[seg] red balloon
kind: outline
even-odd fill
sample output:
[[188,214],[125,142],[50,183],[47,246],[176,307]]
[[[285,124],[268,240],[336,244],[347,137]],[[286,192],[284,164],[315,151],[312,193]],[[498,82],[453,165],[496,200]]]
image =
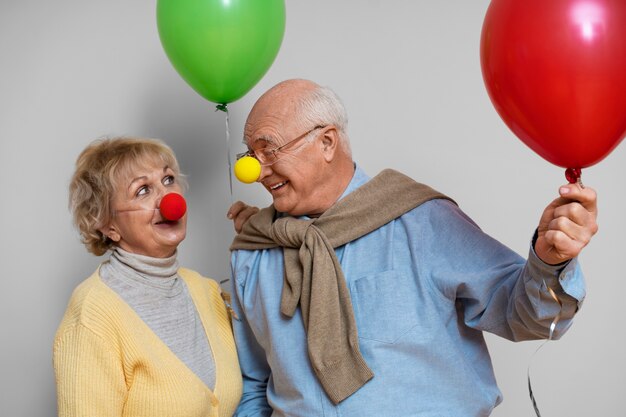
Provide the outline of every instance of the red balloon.
[[492,0],[485,17],[482,30],[480,55],[483,78],[492,102],[500,116],[517,137],[547,161],[565,168],[583,168],[596,164],[608,155],[620,142],[626,134],[626,0]]
[[159,209],[164,218],[171,221],[176,221],[183,217],[186,211],[186,202],[182,195],[175,193],[169,193],[164,196],[160,202]]

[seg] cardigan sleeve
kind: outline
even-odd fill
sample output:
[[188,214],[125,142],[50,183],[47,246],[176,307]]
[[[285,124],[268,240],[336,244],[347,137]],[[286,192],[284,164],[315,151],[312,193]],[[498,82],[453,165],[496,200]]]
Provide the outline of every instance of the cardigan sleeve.
[[54,346],[53,359],[57,389],[58,407],[58,417],[85,417],[89,416],[110,417],[118,417],[122,415],[127,389],[120,355],[115,353],[105,340],[80,323],[76,324],[56,337]]

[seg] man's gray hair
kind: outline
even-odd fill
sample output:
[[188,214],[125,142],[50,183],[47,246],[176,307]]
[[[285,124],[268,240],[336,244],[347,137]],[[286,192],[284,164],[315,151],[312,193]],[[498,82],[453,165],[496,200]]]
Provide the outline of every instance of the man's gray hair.
[[334,91],[327,87],[319,86],[307,94],[305,94],[298,104],[296,113],[301,119],[297,122],[302,124],[303,129],[310,128],[317,125],[334,125],[337,129],[339,136],[342,149],[349,155],[351,155],[351,151],[347,129],[348,119],[346,110],[340,98]]

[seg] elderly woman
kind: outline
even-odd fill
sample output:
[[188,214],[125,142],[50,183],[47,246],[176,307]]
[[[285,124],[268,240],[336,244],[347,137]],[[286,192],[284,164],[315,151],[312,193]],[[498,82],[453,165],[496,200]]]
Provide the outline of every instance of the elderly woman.
[[168,220],[159,209],[162,198],[170,193],[183,194],[184,184],[177,161],[171,149],[159,140],[134,138],[116,138],[93,142],[79,156],[70,186],[70,206],[75,223],[88,250],[98,256],[110,251],[109,258],[88,278],[75,289],[55,338],[53,358],[57,385],[59,416],[110,416],[157,417],[232,416],[240,399],[242,384],[228,311],[218,283],[177,265],[177,247],[186,236],[186,215]]

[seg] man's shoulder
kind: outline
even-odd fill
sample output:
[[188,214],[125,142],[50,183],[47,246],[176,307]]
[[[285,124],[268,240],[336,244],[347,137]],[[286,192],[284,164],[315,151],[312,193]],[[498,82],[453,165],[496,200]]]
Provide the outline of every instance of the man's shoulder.
[[454,201],[448,198],[444,197],[436,197],[425,201],[408,212],[409,213],[416,213],[418,212],[434,214],[441,213],[445,214],[448,213],[456,212],[460,210],[457,205]]
[[441,234],[445,231],[452,231],[465,233],[468,230],[481,229],[455,202],[447,199],[438,198],[427,201],[404,214],[397,219],[410,234],[417,232],[428,239],[437,239],[446,238]]

